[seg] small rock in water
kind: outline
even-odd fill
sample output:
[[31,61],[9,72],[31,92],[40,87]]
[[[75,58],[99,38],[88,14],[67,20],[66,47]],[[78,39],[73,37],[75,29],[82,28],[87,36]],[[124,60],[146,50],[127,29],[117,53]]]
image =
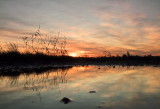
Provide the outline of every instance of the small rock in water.
[[61,98],[61,102],[64,102],[62,103],[67,104],[72,101],[72,100],[66,97],[65,96],[62,100]]
[[89,93],[96,93],[96,91],[89,91]]
[[100,105],[96,107],[101,108],[103,107]]

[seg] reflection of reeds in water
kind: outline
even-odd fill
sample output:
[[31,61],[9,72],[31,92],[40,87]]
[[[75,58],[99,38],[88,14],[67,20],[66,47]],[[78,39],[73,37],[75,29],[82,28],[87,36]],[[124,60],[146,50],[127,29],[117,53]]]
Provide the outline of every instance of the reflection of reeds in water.
[[44,89],[48,90],[49,89],[54,89],[56,85],[57,86],[60,84],[58,83],[63,83],[67,82],[66,78],[65,77],[67,73],[67,70],[58,69],[56,72],[49,71],[39,75],[35,74],[30,76],[31,75],[25,75],[25,79],[24,88],[27,89],[31,89],[35,90]]
[[[24,90],[31,90],[35,92],[36,92],[37,96],[38,96],[40,101],[41,101],[42,97],[41,99],[41,92],[49,90],[57,91],[60,95],[61,92],[60,91],[59,84],[64,83],[68,82],[67,81],[66,74],[67,76],[68,68],[61,68],[63,69],[57,68],[59,69],[52,69],[44,72],[40,74],[35,73],[37,72],[32,72],[34,73],[29,75],[25,74],[16,77],[12,76],[14,77],[4,76],[0,76],[0,85],[3,86],[12,87],[10,88],[17,87],[23,87]],[[22,79],[23,77],[23,81]]]

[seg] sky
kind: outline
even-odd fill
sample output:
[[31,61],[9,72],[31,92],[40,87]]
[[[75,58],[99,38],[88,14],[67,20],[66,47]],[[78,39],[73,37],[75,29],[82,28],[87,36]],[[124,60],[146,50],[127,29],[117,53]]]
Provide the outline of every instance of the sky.
[[0,43],[2,44],[6,42],[22,42],[22,34],[27,33],[32,33],[36,31],[39,25],[41,26],[41,31],[47,34],[55,34],[58,32],[63,33],[67,38],[67,49],[70,54],[80,56],[82,55],[97,56],[103,55],[103,51],[110,51],[112,55],[122,55],[128,51],[132,54],[141,55],[153,54],[151,55],[160,55],[160,0],[0,0]]

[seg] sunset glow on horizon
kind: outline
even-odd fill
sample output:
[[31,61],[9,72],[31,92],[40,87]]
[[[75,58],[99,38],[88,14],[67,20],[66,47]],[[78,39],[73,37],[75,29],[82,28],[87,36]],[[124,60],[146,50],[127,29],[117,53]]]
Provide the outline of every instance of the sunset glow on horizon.
[[76,57],[78,57],[77,53],[69,53],[69,56]]
[[0,45],[4,45],[6,42],[13,42],[21,44],[23,43],[22,36],[25,34],[30,34],[34,33],[37,29],[40,24],[41,28],[40,32],[54,37],[54,35],[58,33],[65,35],[67,43],[66,47],[69,56],[77,57],[80,56],[102,56],[104,51],[110,51],[112,55],[116,56],[117,54],[122,55],[128,51],[134,55],[146,55],[151,54],[155,56],[160,54],[160,5],[160,0],[44,0],[0,0]]

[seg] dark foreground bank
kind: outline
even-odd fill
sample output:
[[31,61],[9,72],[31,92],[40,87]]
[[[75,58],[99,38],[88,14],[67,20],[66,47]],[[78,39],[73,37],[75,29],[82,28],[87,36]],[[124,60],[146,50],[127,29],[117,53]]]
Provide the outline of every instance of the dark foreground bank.
[[116,56],[108,57],[80,57],[62,56],[51,56],[43,54],[38,53],[36,54],[27,53],[23,54],[18,52],[9,52],[1,54],[0,55],[0,63],[1,67],[9,66],[12,65],[16,66],[23,65],[129,65],[127,66],[134,65],[136,66],[141,65],[160,65],[160,56],[125,56],[119,57],[121,56],[115,57]]

